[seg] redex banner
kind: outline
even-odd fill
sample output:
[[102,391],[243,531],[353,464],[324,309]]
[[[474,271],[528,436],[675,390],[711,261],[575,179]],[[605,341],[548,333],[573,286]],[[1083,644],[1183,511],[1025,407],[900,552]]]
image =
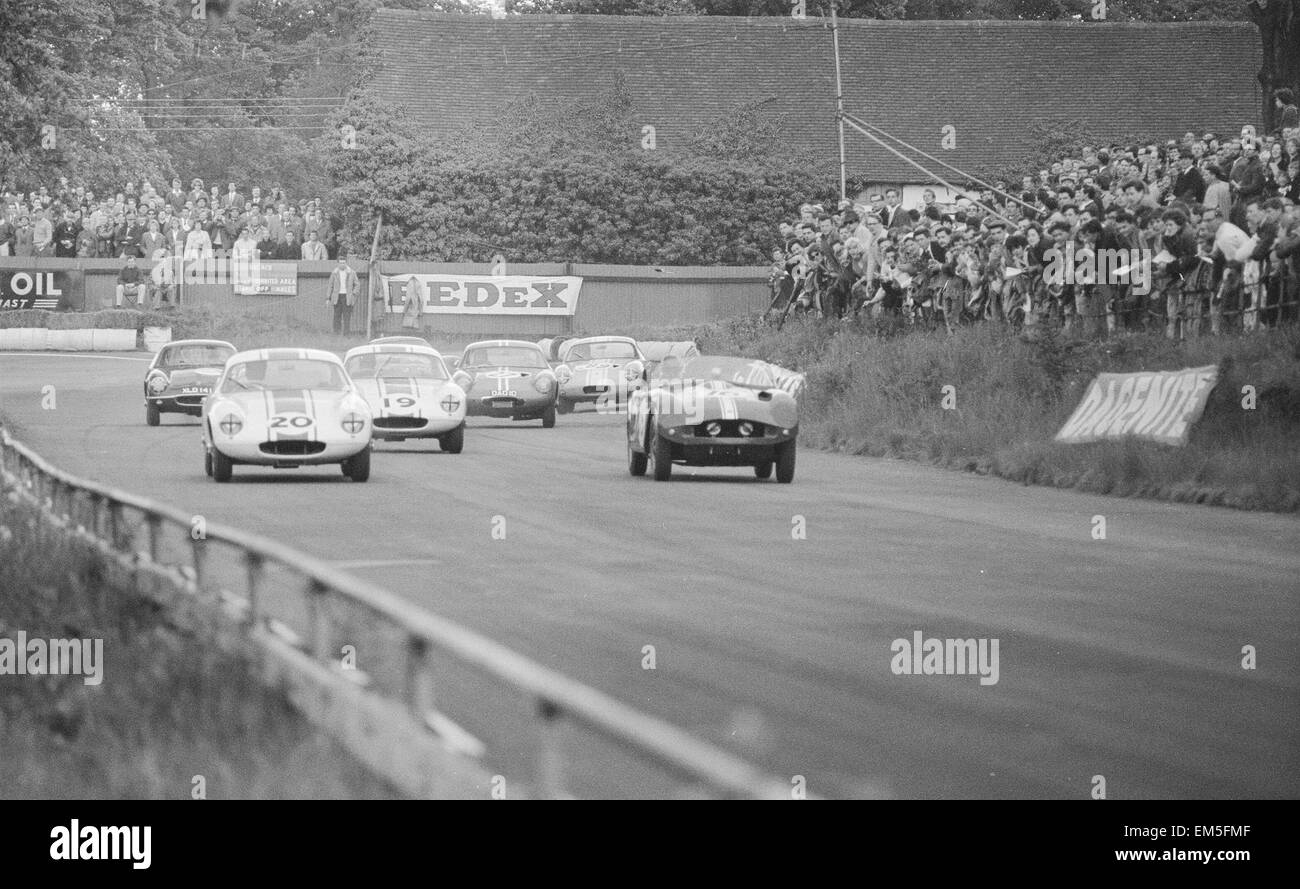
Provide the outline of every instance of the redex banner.
[[1056,441],[1064,443],[1082,443],[1133,436],[1175,446],[1185,446],[1192,425],[1201,417],[1210,392],[1217,382],[1217,365],[1175,371],[1117,374],[1107,373],[1098,375],[1081,402],[1056,436]]
[[538,315],[571,316],[575,313],[582,281],[580,276],[529,276],[525,275],[499,276],[471,276],[428,274],[380,275],[387,311],[400,314],[404,309],[406,284],[413,278],[421,285],[424,313],[442,313],[504,315]]
[[79,308],[84,304],[84,271],[0,270],[0,310]]

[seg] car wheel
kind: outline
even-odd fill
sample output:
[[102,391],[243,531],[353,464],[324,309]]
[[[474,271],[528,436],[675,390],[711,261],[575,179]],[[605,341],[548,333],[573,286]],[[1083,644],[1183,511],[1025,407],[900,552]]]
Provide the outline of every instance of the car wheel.
[[545,410],[542,416],[542,424],[543,428],[552,428],[555,426],[556,416],[556,407],[552,405]]
[[796,440],[791,440],[777,446],[776,477],[778,483],[790,483],[794,479],[796,458]]
[[[671,442],[659,435],[657,431],[652,431],[652,441],[651,454],[654,466],[653,478],[657,481],[666,481],[670,479],[672,470],[671,453]],[[651,417],[649,421],[653,430],[654,417]]]
[[568,401],[562,400],[557,401],[556,410],[559,414],[567,414],[572,413],[574,409],[574,405]]
[[370,476],[371,450],[369,446],[346,461],[348,467],[347,474],[354,482],[366,482]]
[[773,465],[773,461],[765,461],[754,465],[755,476],[759,479],[769,479],[772,473]]
[[439,440],[442,451],[457,455],[463,451],[464,430],[464,423],[442,436]]
[[160,425],[160,411],[157,405],[153,403],[148,403],[146,407],[146,421],[148,426],[155,427]]
[[204,466],[205,474],[209,477],[213,477],[213,465],[211,451],[205,448],[204,455]]
[[648,454],[644,452],[640,452],[634,449],[630,440],[627,442],[629,471],[632,476],[637,477],[644,476],[647,470],[648,462]]
[[210,452],[211,456],[212,472],[212,478],[217,482],[222,483],[230,481],[233,473],[233,461],[228,457],[223,454],[217,449],[213,447]]

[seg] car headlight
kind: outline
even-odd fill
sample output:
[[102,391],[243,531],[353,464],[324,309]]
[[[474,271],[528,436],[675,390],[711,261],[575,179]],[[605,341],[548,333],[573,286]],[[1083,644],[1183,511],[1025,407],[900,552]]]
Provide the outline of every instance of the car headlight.
[[341,421],[341,425],[344,431],[350,435],[354,435],[358,434],[364,430],[367,422],[364,416],[355,412],[349,412],[342,417]]
[[534,380],[534,387],[540,393],[545,394],[551,391],[554,381],[553,377],[548,374],[540,374]]
[[709,436],[716,436],[720,435],[722,428],[720,423],[713,421],[706,425],[705,430]]
[[242,429],[244,424],[242,417],[233,413],[228,413],[220,421],[218,425],[222,433],[229,437],[233,437],[239,433]]
[[458,370],[452,377],[452,381],[454,382],[464,390],[468,390],[473,381],[473,377],[468,373],[462,370]]
[[754,428],[752,424],[748,422],[743,422],[739,424],[739,431],[741,435],[747,437],[752,435],[754,431]]
[[627,382],[632,382],[638,379],[641,374],[641,370],[638,366],[634,365],[629,365],[624,368],[624,377]]
[[574,372],[566,365],[562,364],[554,370],[558,380],[562,383],[569,382]]
[[165,390],[169,383],[168,377],[163,372],[155,372],[148,377],[147,386],[150,393],[155,395],[159,394]]

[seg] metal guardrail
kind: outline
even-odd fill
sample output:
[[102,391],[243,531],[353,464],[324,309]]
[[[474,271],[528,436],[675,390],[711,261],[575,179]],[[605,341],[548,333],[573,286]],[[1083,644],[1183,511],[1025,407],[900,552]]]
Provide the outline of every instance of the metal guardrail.
[[[790,784],[767,774],[742,759],[536,663],[484,637],[423,610],[385,590],[345,574],[327,564],[284,545],[237,529],[209,524],[202,540],[191,536],[192,517],[164,504],[73,476],[53,466],[0,428],[0,478],[38,504],[46,517],[60,517],[68,527],[79,527],[119,556],[178,577],[188,572],[188,594],[210,604],[220,602],[222,590],[212,590],[207,563],[208,548],[214,541],[233,546],[243,554],[244,596],[239,631],[248,638],[267,631],[262,599],[265,571],[273,565],[288,569],[300,582],[310,620],[298,652],[320,668],[329,667],[332,631],[327,604],[341,598],[405,637],[405,700],[380,702],[369,710],[394,719],[401,710],[413,723],[404,729],[427,733],[434,702],[434,678],[429,659],[433,653],[444,653],[529,700],[541,729],[536,754],[538,796],[565,798],[563,750],[558,728],[570,722],[610,742],[635,758],[692,782],[691,788],[713,796],[748,798],[791,798]],[[169,530],[188,541],[189,565],[164,565],[159,557]],[[132,511],[144,520],[147,550],[136,550],[127,518]],[[326,720],[317,724],[332,735],[337,728]],[[357,740],[336,734],[351,749]],[[417,788],[401,787],[404,792],[419,793]]]

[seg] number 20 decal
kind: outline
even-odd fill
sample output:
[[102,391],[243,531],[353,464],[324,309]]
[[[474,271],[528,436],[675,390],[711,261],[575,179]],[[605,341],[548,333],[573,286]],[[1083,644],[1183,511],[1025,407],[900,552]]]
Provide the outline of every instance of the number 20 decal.
[[305,428],[313,425],[313,421],[310,417],[299,414],[297,415],[278,415],[271,417],[270,424],[271,428],[283,428],[287,427],[300,428]]

